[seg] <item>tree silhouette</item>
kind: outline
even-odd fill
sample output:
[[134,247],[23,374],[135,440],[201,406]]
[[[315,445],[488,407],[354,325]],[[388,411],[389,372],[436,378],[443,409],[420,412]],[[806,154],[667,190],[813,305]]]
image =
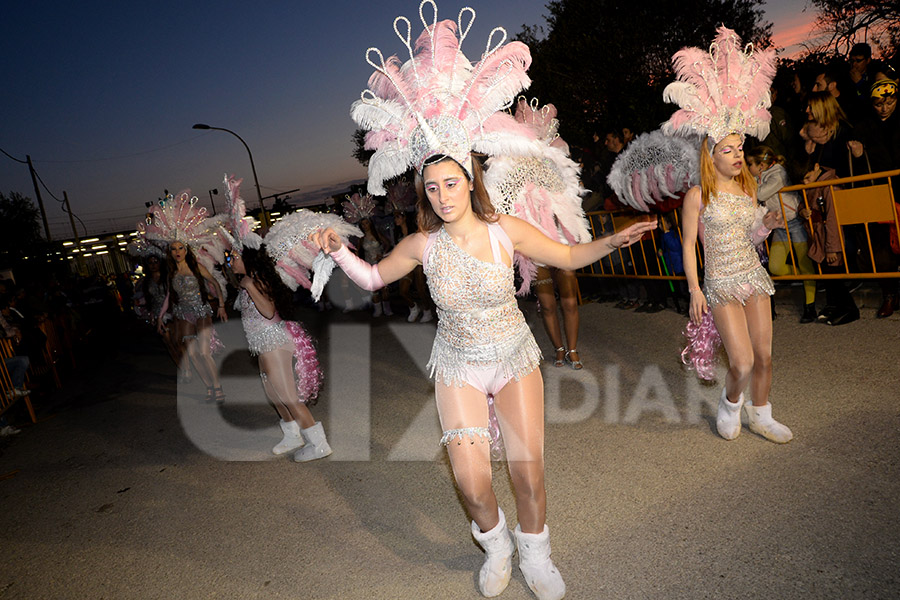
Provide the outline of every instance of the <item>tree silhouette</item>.
[[808,49],[812,51],[829,52],[842,55],[846,54],[854,42],[867,41],[878,48],[885,59],[895,55],[900,42],[900,0],[812,0],[812,4],[818,9],[820,14],[816,22],[816,31],[825,35],[825,41],[817,46]]
[[40,213],[29,198],[16,192],[11,192],[8,196],[0,192],[0,263],[10,264],[25,256],[44,244],[40,231]]
[[547,27],[525,27],[516,37],[531,47],[533,61],[529,74],[534,83],[526,93],[544,103],[554,103],[559,110],[562,137],[572,144],[588,147],[593,133],[603,136],[605,130],[628,128],[638,131],[656,129],[675,108],[662,102],[662,90],[674,77],[671,65],[671,56],[684,46],[707,47],[714,36],[718,25],[722,24],[736,31],[743,41],[765,46],[771,43],[771,24],[763,20],[762,0],[643,0],[639,2],[622,2],[618,0],[561,0],[548,3]]

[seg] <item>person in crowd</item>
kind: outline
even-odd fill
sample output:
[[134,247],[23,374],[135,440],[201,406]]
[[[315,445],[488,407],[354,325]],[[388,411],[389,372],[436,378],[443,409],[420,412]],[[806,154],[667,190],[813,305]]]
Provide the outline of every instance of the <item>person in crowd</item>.
[[[874,173],[892,170],[900,168],[900,115],[896,113],[898,90],[898,83],[894,80],[883,78],[874,82],[870,89],[870,110],[867,116],[856,129],[856,138],[848,142],[853,156],[866,164],[866,170]],[[890,241],[891,231],[895,224],[870,224],[874,262],[873,267],[883,272],[895,272],[898,266],[898,256],[892,251]],[[876,317],[883,318],[890,316],[900,307],[900,297],[897,279],[885,279],[880,281],[883,296],[881,308],[876,312]],[[895,201],[900,198],[900,177],[894,177],[892,181]]]
[[[415,322],[421,317],[421,322],[426,323],[433,320],[433,310],[426,286],[424,272],[418,267],[412,272],[398,281],[399,293],[409,308],[408,322]],[[394,238],[397,243],[410,234],[410,225],[405,213],[395,210],[393,214],[394,222]],[[413,281],[416,288],[417,296],[413,297],[412,290]]]
[[[781,213],[786,227],[778,227],[773,230],[769,245],[769,271],[775,276],[792,274],[793,260],[801,274],[812,274],[816,271],[808,255],[808,237],[798,214],[800,198],[796,192],[789,192],[779,195],[779,190],[790,185],[788,174],[784,166],[785,158],[776,154],[773,149],[765,145],[758,145],[747,156],[747,166],[749,171],[757,180],[757,198],[760,203],[764,204],[769,212]],[[815,321],[816,317],[815,299],[816,285],[814,280],[803,281],[805,300],[800,322],[807,323]]]
[[[165,263],[156,255],[149,255],[143,259],[144,275],[135,285],[134,306],[137,315],[153,327],[157,328],[159,315],[166,297],[168,277],[165,271]],[[183,383],[190,383],[192,373],[189,361],[183,361],[184,347],[180,340],[176,340],[175,328],[170,311],[163,318],[165,326],[164,331],[161,335],[164,344],[171,358],[179,369],[179,381]]]
[[[806,156],[803,183],[807,184],[849,176],[848,146],[854,136],[853,128],[834,96],[825,90],[809,94],[807,113],[810,119],[800,131],[801,138],[805,140],[804,148]],[[807,190],[807,197],[814,203],[809,209],[821,211],[825,226],[825,259],[824,272],[837,273],[846,272],[843,265],[840,227],[833,209],[833,200],[830,186]],[[826,304],[817,317],[817,321],[833,325],[842,325],[859,319],[859,311],[844,281],[830,279],[825,282]],[[856,269],[855,234],[851,229],[850,235],[844,236],[847,243],[846,253]],[[800,214],[802,219],[809,216],[805,206]]]
[[[827,92],[836,99],[842,110],[846,119],[851,122],[855,120],[859,113],[860,104],[858,96],[848,75],[846,67],[841,63],[834,63],[829,66],[819,66],[811,92]],[[807,103],[811,100],[811,96],[807,98]]]
[[863,102],[867,99],[872,82],[869,71],[870,66],[872,62],[872,51],[869,43],[861,42],[853,45],[848,54],[849,70],[848,75],[854,86],[855,95]]

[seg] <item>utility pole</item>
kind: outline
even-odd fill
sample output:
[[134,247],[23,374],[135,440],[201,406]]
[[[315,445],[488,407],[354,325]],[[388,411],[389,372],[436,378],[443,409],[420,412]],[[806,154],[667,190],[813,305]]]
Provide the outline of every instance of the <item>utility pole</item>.
[[46,238],[48,242],[52,241],[47,218],[42,200],[42,198],[38,184],[36,173],[32,163],[30,155],[26,155],[26,161],[28,165],[32,180],[37,200],[41,214],[44,226]]
[[65,207],[68,214],[75,242],[75,247],[77,250],[75,259],[78,267],[79,274],[83,274],[84,266],[80,241],[75,224],[73,215],[70,206],[66,190],[63,191]]

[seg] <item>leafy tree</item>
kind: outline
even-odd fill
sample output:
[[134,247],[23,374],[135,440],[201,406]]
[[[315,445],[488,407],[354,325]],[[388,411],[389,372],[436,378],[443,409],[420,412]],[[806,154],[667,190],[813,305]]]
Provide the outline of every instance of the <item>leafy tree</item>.
[[14,262],[28,254],[44,244],[41,234],[40,213],[29,198],[16,192],[11,192],[8,196],[0,192],[0,262],[7,263]]
[[360,162],[363,166],[368,167],[369,160],[375,151],[364,149],[366,130],[360,128],[356,129],[352,137],[353,145],[353,157]]
[[883,57],[888,58],[892,57],[900,46],[900,0],[812,0],[812,4],[820,11],[816,23],[816,31],[823,35],[824,42],[809,48],[811,51],[826,52],[842,55],[846,54],[854,43],[860,41],[868,41],[880,50]]
[[547,30],[540,27],[525,27],[516,37],[531,47],[533,63],[529,71],[533,83],[527,94],[538,98],[541,103],[554,103],[559,111],[562,136],[572,144],[588,146],[594,132],[603,138],[604,130],[627,128],[638,131],[656,129],[675,108],[662,102],[662,90],[674,77],[671,65],[671,56],[684,46],[706,47],[713,38],[718,25],[723,24],[736,31],[745,43],[752,42],[760,46],[770,46],[771,24],[763,21],[762,0],[645,0],[638,2],[622,2],[618,0],[559,0],[548,3]]

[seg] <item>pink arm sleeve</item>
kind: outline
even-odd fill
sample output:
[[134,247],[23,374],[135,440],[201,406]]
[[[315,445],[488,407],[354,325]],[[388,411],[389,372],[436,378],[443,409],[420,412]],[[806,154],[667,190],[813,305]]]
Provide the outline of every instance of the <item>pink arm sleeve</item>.
[[371,265],[358,257],[349,251],[346,246],[342,246],[338,251],[330,253],[332,257],[352,281],[362,288],[368,291],[374,291],[383,288],[385,285],[379,273],[377,265]]

